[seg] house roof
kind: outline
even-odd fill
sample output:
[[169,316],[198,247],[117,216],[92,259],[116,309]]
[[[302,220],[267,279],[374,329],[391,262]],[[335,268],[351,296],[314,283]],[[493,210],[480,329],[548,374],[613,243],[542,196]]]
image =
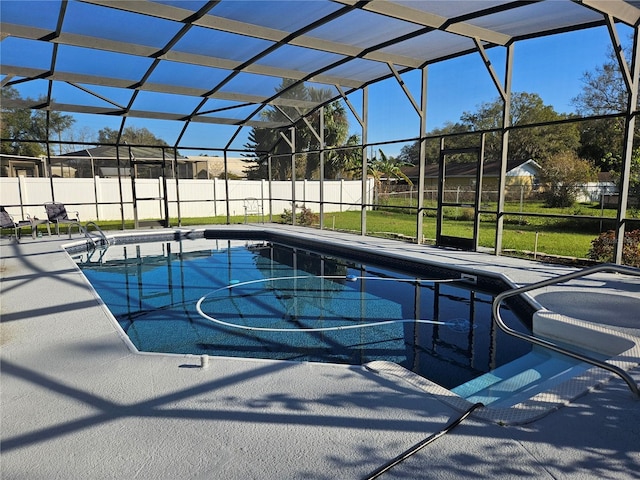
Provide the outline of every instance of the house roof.
[[[122,145],[118,147],[118,153],[121,159],[128,160],[131,152],[135,159],[140,160],[157,160],[162,159],[162,147],[152,148],[154,147],[143,147]],[[80,150],[63,154],[58,157],[84,157],[98,159],[113,159],[117,158],[116,150],[116,146],[98,146],[98,147]],[[171,147],[165,147],[165,158],[170,161],[173,157],[173,152]],[[184,160],[187,158],[179,154],[176,158]]]
[[[640,20],[640,0],[447,1],[367,0],[248,1],[236,0],[205,1],[22,0],[1,2],[0,70],[2,86],[41,92],[28,98],[3,100],[5,106],[120,117],[123,125],[130,117],[178,122],[176,138],[170,140],[174,146],[186,147],[181,141],[188,128],[199,123],[231,126],[230,144],[242,127],[287,127],[318,107],[368,85],[434,63],[476,51],[486,56],[485,50],[497,46],[507,46],[521,40],[617,22],[636,26]],[[293,87],[303,83],[326,92],[314,98],[297,98]],[[279,117],[263,115],[266,110],[280,109]],[[279,90],[284,81],[289,87]]]

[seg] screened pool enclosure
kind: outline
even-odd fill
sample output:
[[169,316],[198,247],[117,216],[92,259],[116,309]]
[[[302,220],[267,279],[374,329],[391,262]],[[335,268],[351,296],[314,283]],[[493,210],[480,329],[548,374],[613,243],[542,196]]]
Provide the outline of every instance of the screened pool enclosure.
[[[391,206],[414,222],[414,242],[423,243],[425,223],[433,224],[435,244],[477,250],[480,228],[491,229],[493,252],[502,253],[505,223],[545,215],[528,209],[526,199],[542,190],[535,174],[514,186],[511,165],[515,139],[526,134],[550,139],[562,129],[595,130],[603,125],[615,125],[615,138],[608,138],[619,152],[619,167],[607,190],[598,185],[595,200],[602,208],[549,215],[602,224],[605,205],[616,212],[605,220],[615,235],[615,262],[621,263],[625,235],[634,225],[638,205],[632,168],[637,141],[638,94],[640,65],[640,2],[632,0],[456,1],[204,1],[10,0],[1,2],[2,162],[2,203],[16,217],[36,210],[46,201],[57,201],[82,212],[82,221],[102,220],[114,215],[123,224],[133,218],[137,227],[150,216],[164,226],[182,225],[185,217],[243,216],[267,222],[287,210],[290,223],[301,223],[299,214],[313,210],[318,228],[332,228],[330,212],[359,211],[360,233],[367,234],[367,216],[373,210]],[[514,70],[529,60],[520,45],[532,45],[548,67],[537,70],[543,81],[553,81],[553,45],[542,40],[585,31],[601,32],[610,45],[622,106],[521,124],[515,116]],[[448,87],[473,95],[476,83],[490,83],[501,110],[497,124],[461,131],[428,130],[433,98],[430,80],[446,65],[452,65],[461,81]],[[372,165],[387,160],[383,152],[413,148],[414,177],[372,171]],[[382,114],[376,107],[387,92],[382,85],[399,91],[403,102],[388,101]],[[461,160],[468,167],[462,184],[448,175]],[[450,229],[450,211],[468,220],[464,231]],[[244,161],[251,179],[235,178],[230,165]],[[164,142],[127,135],[142,126]],[[101,129],[101,139],[83,137],[83,129]],[[25,111],[37,128],[18,128]],[[73,137],[63,136],[69,116],[76,127]],[[398,118],[409,119],[411,128],[396,129]],[[152,204],[155,214],[143,214],[145,204]],[[393,203],[400,191],[408,201]],[[481,97],[470,101],[474,106],[488,99]],[[96,150],[111,149],[97,158]],[[471,69],[469,59],[481,67]]]

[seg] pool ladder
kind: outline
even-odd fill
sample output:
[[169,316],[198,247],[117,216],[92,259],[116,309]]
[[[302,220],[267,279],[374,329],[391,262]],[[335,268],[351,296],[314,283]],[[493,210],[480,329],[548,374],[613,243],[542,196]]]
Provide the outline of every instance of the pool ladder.
[[614,365],[568,349],[557,345],[553,342],[511,329],[504,322],[500,314],[500,305],[507,298],[540,288],[565,282],[572,279],[579,278],[598,272],[609,272],[640,276],[640,270],[634,268],[611,264],[602,264],[532,284],[503,292],[496,296],[492,306],[492,310],[495,321],[499,328],[509,335],[568,356],[578,360],[607,370],[622,378],[636,396],[640,398],[640,389],[631,376],[624,370]]
[[[70,240],[72,237],[72,226],[74,225],[78,227],[79,232],[86,238],[87,242],[87,246],[93,248],[94,250],[100,246],[107,248],[110,244],[110,243],[107,237],[100,227],[93,221],[87,222],[84,226],[79,222],[75,221],[70,224],[68,231]],[[88,229],[91,225],[96,231],[92,232]],[[97,238],[93,233],[97,232]],[[99,244],[95,241],[97,240],[101,243]]]

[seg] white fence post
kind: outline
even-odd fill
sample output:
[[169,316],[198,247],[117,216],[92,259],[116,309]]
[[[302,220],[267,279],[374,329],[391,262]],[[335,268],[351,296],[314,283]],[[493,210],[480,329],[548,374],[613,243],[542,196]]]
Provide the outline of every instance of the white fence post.
[[262,220],[264,223],[265,209],[265,189],[267,180],[265,179],[261,179],[261,202]]
[[18,202],[21,206],[21,212],[23,221],[25,218],[25,214],[24,209],[21,205],[29,204],[29,194],[26,181],[25,180],[27,177],[20,175],[18,177],[18,187],[19,197]]
[[96,219],[99,220],[104,216],[102,210],[101,202],[102,198],[101,183],[99,176],[94,176],[94,190],[96,209]]
[[217,216],[217,179],[218,178],[214,177],[212,182],[213,188],[213,201],[214,209],[213,207],[214,216]]

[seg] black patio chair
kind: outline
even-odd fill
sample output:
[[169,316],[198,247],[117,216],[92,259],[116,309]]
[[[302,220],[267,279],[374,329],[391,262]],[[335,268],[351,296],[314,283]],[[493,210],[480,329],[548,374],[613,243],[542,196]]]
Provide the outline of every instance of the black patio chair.
[[33,234],[33,228],[32,223],[28,220],[20,220],[16,222],[12,216],[6,210],[4,206],[0,206],[0,223],[2,229],[13,229],[17,241],[21,238],[21,228],[25,226],[32,226],[32,236]]
[[75,216],[70,217],[64,204],[56,202],[48,202],[44,204],[49,222],[54,223],[56,228],[56,234],[60,236],[59,230],[60,224],[69,224],[69,235],[71,232],[71,226],[76,223],[79,228],[80,221],[79,216],[79,212],[75,211],[69,212],[75,214]]

